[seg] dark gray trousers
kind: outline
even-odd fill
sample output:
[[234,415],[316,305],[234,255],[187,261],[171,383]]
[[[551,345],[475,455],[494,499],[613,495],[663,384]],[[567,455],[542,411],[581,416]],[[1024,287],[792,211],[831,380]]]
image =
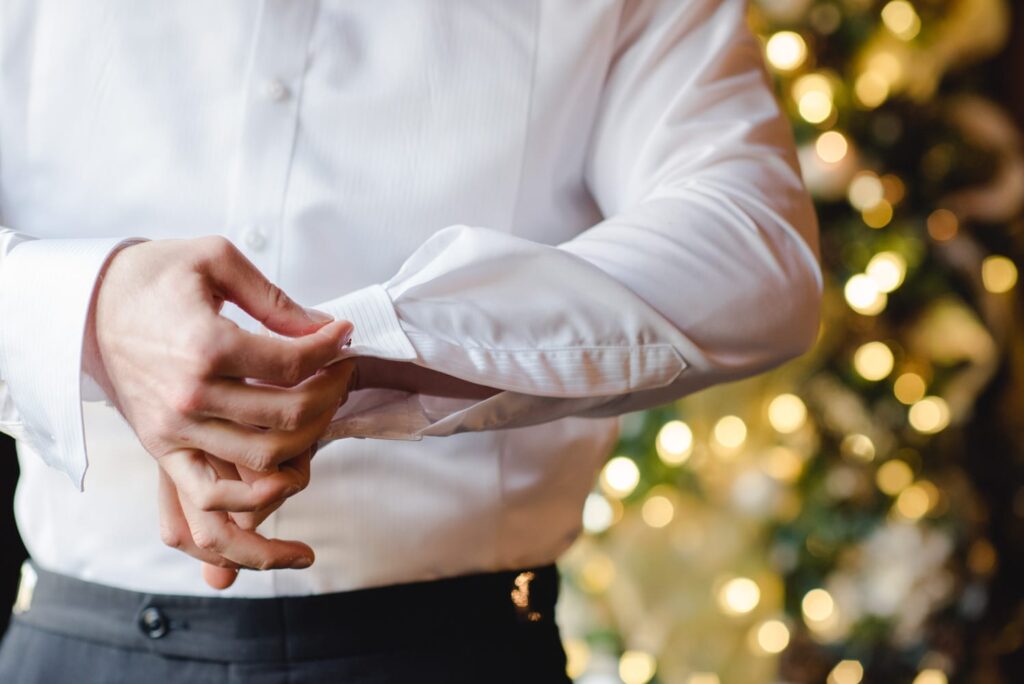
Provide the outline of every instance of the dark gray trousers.
[[309,684],[320,683],[355,684],[524,684],[567,683],[565,656],[553,617],[559,579],[553,565],[526,571],[482,574],[443,580],[315,596],[260,599],[233,599],[140,594],[41,571],[28,608],[15,616],[0,648],[0,684],[176,684]]

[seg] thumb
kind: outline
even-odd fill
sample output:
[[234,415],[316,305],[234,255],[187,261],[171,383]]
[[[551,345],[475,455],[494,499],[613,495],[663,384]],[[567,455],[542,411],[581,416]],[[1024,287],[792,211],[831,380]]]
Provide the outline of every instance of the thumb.
[[225,299],[234,303],[272,332],[292,337],[302,336],[315,332],[334,319],[331,315],[300,306],[281,289],[266,278],[237,248],[224,238],[208,238],[210,246],[206,258],[201,260],[201,267],[211,279],[213,287]]

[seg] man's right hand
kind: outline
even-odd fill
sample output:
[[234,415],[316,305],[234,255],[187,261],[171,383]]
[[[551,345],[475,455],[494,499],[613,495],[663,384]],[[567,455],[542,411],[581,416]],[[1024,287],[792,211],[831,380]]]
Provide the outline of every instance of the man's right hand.
[[[300,307],[269,281],[225,238],[152,241],[128,246],[113,256],[98,287],[86,339],[86,370],[101,384],[175,489],[197,511],[249,512],[262,510],[302,489],[308,481],[308,470],[277,466],[305,454],[320,436],[347,393],[349,368],[344,364],[329,365],[350,333],[352,324]],[[313,558],[304,544],[266,539],[232,524],[228,515],[206,517],[206,526],[192,530],[185,550],[206,561],[215,552],[228,564],[261,568],[306,566]],[[248,333],[219,314],[224,301],[231,301],[273,331],[288,339]],[[219,477],[203,453],[265,475],[251,482]]]

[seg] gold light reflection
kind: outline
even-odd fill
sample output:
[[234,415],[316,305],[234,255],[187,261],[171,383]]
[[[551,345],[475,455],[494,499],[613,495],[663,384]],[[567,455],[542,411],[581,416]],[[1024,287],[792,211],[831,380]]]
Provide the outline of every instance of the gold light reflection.
[[902,403],[908,405],[914,404],[925,396],[927,388],[925,381],[918,373],[908,372],[902,374],[896,379],[893,389],[895,397]]
[[999,255],[990,255],[982,261],[982,280],[985,288],[990,292],[998,294],[1007,292],[1013,288],[1017,281],[1018,273],[1016,266],[1009,258]]
[[650,654],[642,651],[628,650],[621,657],[619,663],[619,676],[624,684],[645,684],[652,679],[656,671],[656,659]]
[[807,408],[802,400],[794,394],[786,393],[775,397],[770,403],[768,409],[768,416],[769,422],[776,431],[786,434],[796,432],[805,424],[807,416]]
[[781,31],[771,36],[766,45],[766,56],[770,64],[779,71],[788,72],[797,69],[805,62],[808,52],[806,43],[800,34],[790,31]]
[[678,420],[668,421],[660,430],[656,439],[656,450],[660,458],[665,464],[673,466],[679,465],[687,461],[692,454],[694,442],[692,430],[686,423]]
[[835,608],[835,603],[830,593],[823,589],[819,588],[809,591],[804,597],[801,604],[803,614],[806,620],[813,623],[818,623],[827,621],[834,616]]
[[890,496],[896,496],[912,483],[914,475],[910,466],[905,461],[894,459],[881,464],[876,474],[876,484],[882,492]]
[[927,220],[927,229],[930,236],[935,240],[940,242],[949,240],[957,235],[959,227],[959,221],[956,215],[948,209],[939,209],[931,213]]
[[913,6],[905,0],[893,0],[884,6],[881,13],[883,22],[888,29],[901,40],[908,41],[912,40],[919,34],[921,27],[920,19]]
[[877,72],[869,70],[861,74],[854,83],[854,93],[858,101],[865,107],[869,109],[874,109],[882,105],[888,98],[890,94],[890,82]]
[[837,131],[828,131],[819,136],[815,144],[815,148],[818,155],[825,163],[837,163],[843,160],[847,155],[849,148],[849,144],[847,138],[841,133]]
[[877,381],[886,377],[891,373],[894,366],[894,356],[891,350],[885,343],[878,341],[873,341],[864,344],[857,349],[854,355],[854,367],[861,376],[870,381]]
[[752,632],[752,642],[763,652],[769,654],[778,654],[786,649],[790,641],[790,632],[787,626],[780,620],[771,619],[763,622],[755,627]]
[[608,461],[602,471],[600,482],[602,490],[609,496],[617,498],[624,498],[634,491],[640,480],[640,473],[635,461],[625,456],[617,456]]
[[948,426],[950,419],[948,404],[939,396],[927,396],[911,405],[908,415],[908,420],[914,429],[925,434],[934,434]]
[[672,520],[674,516],[674,507],[671,501],[667,497],[660,495],[653,495],[646,499],[641,509],[641,515],[645,523],[653,528],[662,528],[668,525]]
[[884,251],[873,255],[864,272],[877,284],[879,290],[886,293],[894,291],[903,283],[906,273],[906,260],[898,253],[891,251]]
[[717,421],[713,429],[713,435],[715,440],[722,446],[731,449],[737,448],[743,444],[747,435],[747,427],[743,420],[736,416],[732,415],[728,415],[723,417]]
[[880,291],[876,283],[867,274],[858,274],[851,277],[847,282],[844,288],[844,296],[849,306],[855,311],[864,315],[876,315],[885,309],[887,301],[887,294]]
[[719,606],[724,613],[731,615],[744,615],[754,610],[760,602],[761,592],[756,582],[749,578],[743,577],[736,577],[724,583],[718,593],[718,600]]
[[860,684],[863,678],[864,670],[860,662],[855,660],[841,660],[830,673],[827,680],[827,684]]

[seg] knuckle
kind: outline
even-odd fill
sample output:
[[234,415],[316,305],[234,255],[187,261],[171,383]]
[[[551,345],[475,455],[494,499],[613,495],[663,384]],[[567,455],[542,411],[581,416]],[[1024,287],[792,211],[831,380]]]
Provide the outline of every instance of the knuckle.
[[214,492],[205,488],[194,493],[192,497],[194,505],[202,511],[207,512],[217,510],[218,506],[218,502]]
[[160,538],[163,544],[171,548],[180,549],[184,546],[185,541],[183,535],[178,531],[166,524],[161,523],[159,533],[160,531]]
[[269,447],[262,446],[252,450],[249,454],[247,459],[252,469],[261,472],[266,472],[272,470],[275,465],[275,452]]
[[220,542],[215,535],[204,529],[197,529],[192,531],[192,539],[195,545],[199,548],[208,551],[219,551],[221,546]]
[[226,352],[224,340],[213,325],[199,325],[192,328],[186,333],[183,345],[184,350],[181,355],[187,367],[192,374],[202,377],[208,376],[213,373]]
[[201,238],[203,250],[207,259],[220,259],[230,257],[238,251],[231,241],[223,236],[217,235]]
[[282,423],[282,429],[290,431],[297,430],[307,424],[315,415],[315,406],[311,398],[306,397],[302,397],[291,403],[284,413]]
[[169,401],[171,407],[173,412],[181,416],[191,416],[202,410],[205,402],[204,388],[201,383],[195,382],[189,382],[184,384],[176,391],[172,392]]
[[305,362],[302,356],[298,353],[292,352],[283,355],[281,359],[281,372],[282,378],[288,385],[292,386],[300,383],[305,378]]
[[266,285],[267,289],[266,296],[266,300],[272,309],[281,310],[290,309],[293,303],[289,296],[279,287],[269,281]]

